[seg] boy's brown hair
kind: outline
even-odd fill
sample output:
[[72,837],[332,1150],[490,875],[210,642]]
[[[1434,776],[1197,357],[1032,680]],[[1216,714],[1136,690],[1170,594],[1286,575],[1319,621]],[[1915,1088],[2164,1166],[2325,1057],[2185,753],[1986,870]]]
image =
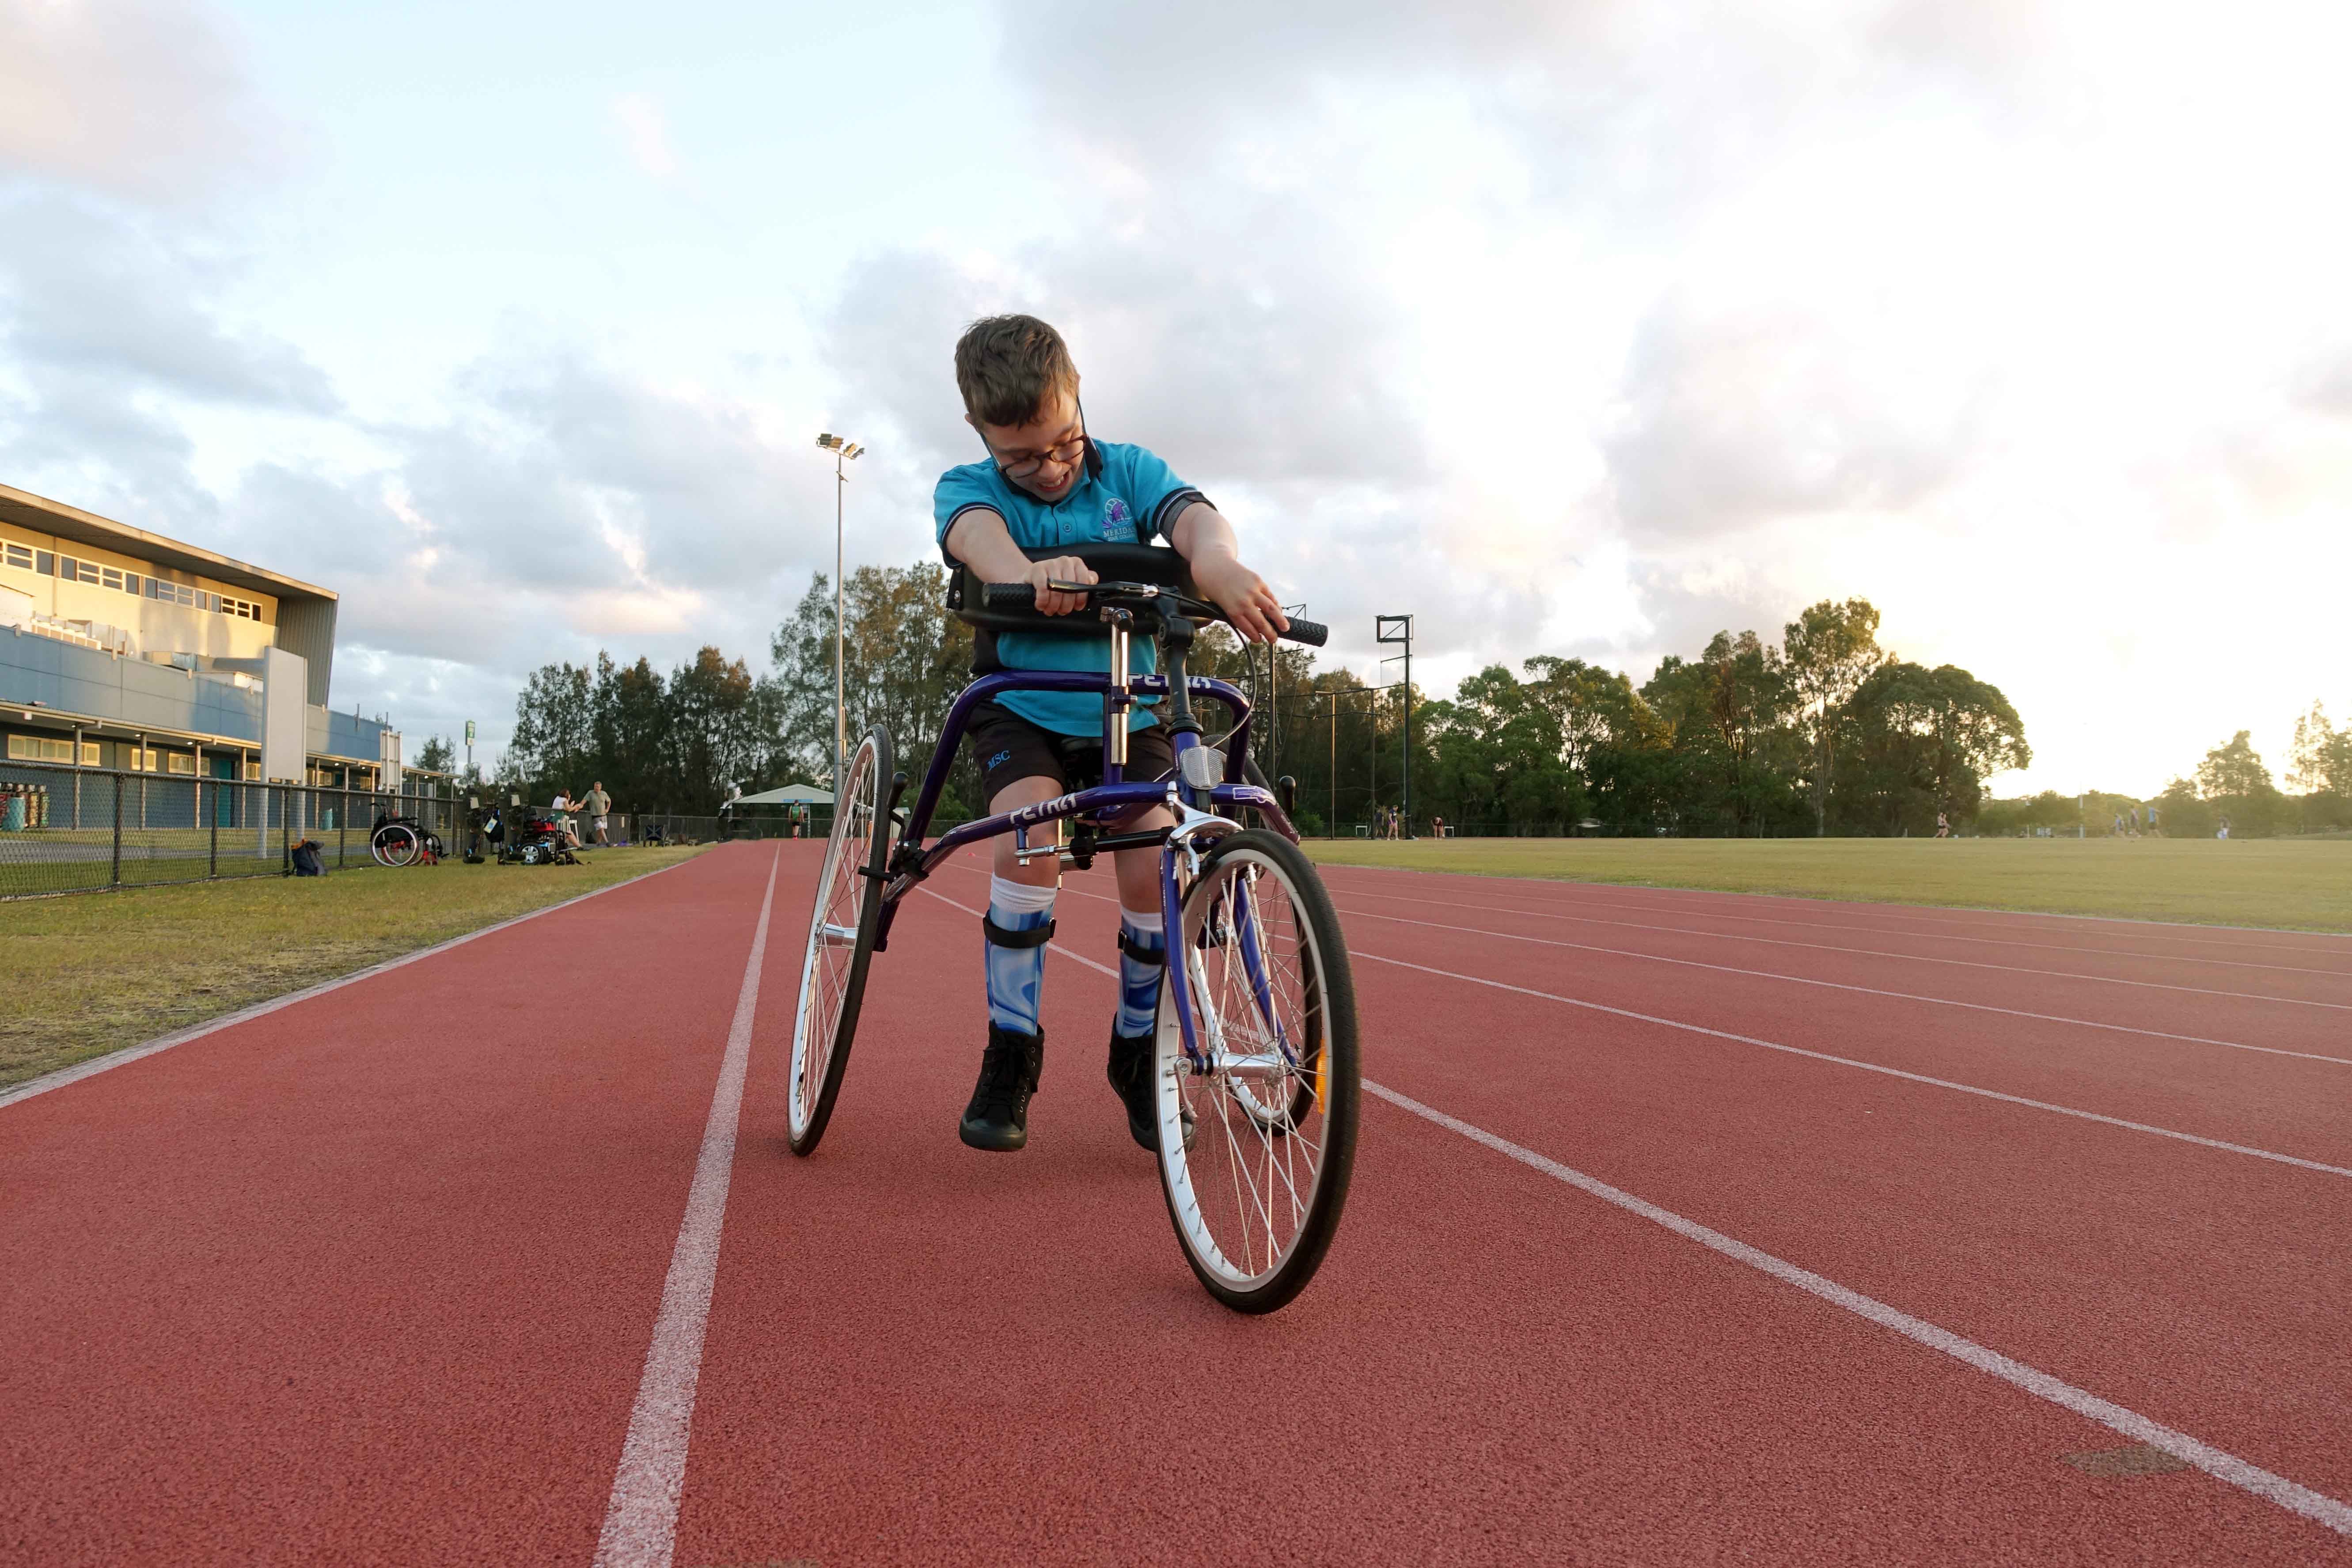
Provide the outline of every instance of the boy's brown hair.
[[1062,337],[1051,325],[1028,315],[1006,314],[975,321],[960,338],[955,350],[955,377],[969,415],[982,425],[1014,426],[1029,424],[1044,408],[1047,398],[1057,389],[1076,394],[1079,377]]

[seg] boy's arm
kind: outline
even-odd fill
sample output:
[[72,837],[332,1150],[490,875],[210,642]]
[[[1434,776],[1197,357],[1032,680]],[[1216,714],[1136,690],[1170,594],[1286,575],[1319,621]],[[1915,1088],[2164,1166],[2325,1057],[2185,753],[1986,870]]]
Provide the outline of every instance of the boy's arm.
[[1240,560],[1235,537],[1230,523],[1206,501],[1195,501],[1184,509],[1170,531],[1171,543],[1186,559],[1200,594],[1225,612],[1238,631],[1248,640],[1270,642],[1289,625],[1272,589]]
[[1045,615],[1061,615],[1081,608],[1086,602],[1077,595],[1049,592],[1045,585],[1050,579],[1089,584],[1098,581],[1097,575],[1075,556],[1032,563],[1013,542],[1002,515],[993,510],[975,506],[963,509],[950,526],[944,541],[949,552],[986,583],[1029,583],[1034,588],[1036,607]]

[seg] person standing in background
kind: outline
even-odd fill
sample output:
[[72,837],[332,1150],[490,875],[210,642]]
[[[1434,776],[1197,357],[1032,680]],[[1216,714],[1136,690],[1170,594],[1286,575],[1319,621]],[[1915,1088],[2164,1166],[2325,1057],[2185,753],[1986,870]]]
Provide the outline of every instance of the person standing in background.
[[600,847],[608,845],[608,817],[612,805],[611,797],[604,791],[600,781],[593,781],[583,804],[591,823],[591,826],[595,841]]

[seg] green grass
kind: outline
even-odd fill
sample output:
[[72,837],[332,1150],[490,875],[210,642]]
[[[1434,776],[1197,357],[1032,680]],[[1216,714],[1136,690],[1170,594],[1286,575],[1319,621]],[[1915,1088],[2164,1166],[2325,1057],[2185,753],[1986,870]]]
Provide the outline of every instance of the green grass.
[[1848,900],[1976,907],[2188,922],[2352,931],[2352,841],[2108,839],[1489,839],[1416,841],[1309,840],[1309,853],[1326,863]]
[[698,848],[591,850],[578,867],[467,866],[459,861],[403,870],[356,869],[317,879],[272,878],[67,896],[0,904],[0,991],[12,1004],[0,1013],[0,1088],[130,1046],[689,858]]

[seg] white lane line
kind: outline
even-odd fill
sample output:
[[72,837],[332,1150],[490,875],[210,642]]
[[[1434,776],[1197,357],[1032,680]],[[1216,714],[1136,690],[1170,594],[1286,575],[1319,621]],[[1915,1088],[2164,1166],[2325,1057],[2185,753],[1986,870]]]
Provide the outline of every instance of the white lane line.
[[2000,1101],[2248,1156],[2320,1173],[2352,1178],[2352,1169],[2283,1153],[2221,1141],[1872,1063],[1463,973],[1349,948],[1353,957],[1683,1031],[1851,1068]]
[[669,1568],[675,1549],[677,1518],[709,1312],[714,1286],[762,963],[782,848],[774,855],[711,1107],[593,1562],[596,1568]]
[[[1873,1063],[1808,1049],[1485,978],[1374,954],[1350,947],[1349,956],[1667,1027],[1856,1068],[2004,1102],[2084,1120],[2331,1174],[2352,1178],[2352,1169],[2077,1109]],[[1053,943],[1055,950],[1109,974],[1116,972]],[[1108,902],[1116,900],[1065,886],[1065,890]],[[935,892],[933,896],[975,915],[980,912]],[[1694,964],[1701,968],[1720,969],[1719,965]],[[1666,960],[1680,963],[1695,961]],[[1521,939],[1538,942],[1545,939]],[[1765,975],[1769,978],[1794,978]]]
[[1361,1087],[1392,1105],[1823,1300],[2139,1442],[2147,1444],[2230,1484],[2347,1536],[2352,1536],[2352,1505],[2311,1489],[1978,1343],[1662,1207],[1379,1084],[1366,1079]]
[[[2352,1536],[2352,1506],[2309,1489],[1960,1336],[1669,1211],[1366,1079],[1362,1088],[1384,1100],[1681,1236],[2039,1397],[2161,1450],[2221,1479],[2345,1535]],[[1116,970],[1054,942],[1048,948],[1115,979]],[[927,888],[933,898],[975,917],[982,911]]]
[[697,857],[649,870],[581,895],[534,910],[446,941],[261,1003],[152,1040],[51,1072],[0,1092],[0,1109],[177,1047],[448,951],[689,864]]
[[1605,954],[1794,984],[2055,1023],[2063,1025],[2352,1066],[2352,1058],[2343,1058],[2046,1014],[2000,1006],[1726,965],[1664,955],[1412,919],[1367,910],[1340,909],[1345,915],[1570,950]]
[[1937,904],[1900,904],[1799,894],[1773,894],[1533,877],[1523,877],[1318,861],[1319,868],[1430,877],[1614,891],[1874,908],[1892,915],[1916,912],[1916,919],[1930,924],[1983,926],[1982,922],[1939,918],[1931,911],[1942,910],[1957,914],[1979,914],[2011,921],[2065,921],[2139,928],[2113,935],[2147,935],[2148,939],[2253,951],[2260,950],[2308,953],[2330,951],[2283,942],[2246,943],[2220,938],[2163,935],[2161,931],[2233,931],[2260,936],[2307,937],[2318,942],[2352,943],[2352,934],[2208,922],[2169,921],[2048,911]]
[[[1916,931],[1843,922],[1798,920],[1706,911],[1683,917],[1819,930],[1846,931],[1918,941],[2011,946],[2050,952],[2116,956],[2153,963],[2234,967],[2352,980],[2352,974],[2341,970],[2198,956],[1938,932]],[[1433,899],[1358,887],[1339,889],[1358,897],[1378,897],[1396,901],[1486,910],[1526,917],[1614,925],[1734,940],[1769,940],[1722,932],[1657,925],[1567,912],[1559,908],[1538,909]],[[1589,907],[1643,913],[1639,905],[1598,901]],[[1818,946],[1826,951],[1864,953],[1874,952],[1832,944],[1791,944]],[[2026,973],[2063,973],[2075,978],[2100,978],[2074,972],[2022,971]]]

